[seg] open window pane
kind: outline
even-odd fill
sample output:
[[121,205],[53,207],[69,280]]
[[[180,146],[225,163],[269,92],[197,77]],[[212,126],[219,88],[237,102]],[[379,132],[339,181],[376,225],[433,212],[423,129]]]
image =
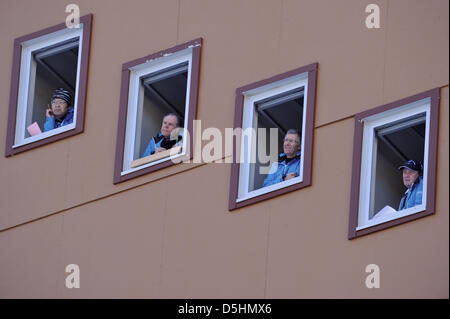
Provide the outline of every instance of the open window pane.
[[234,143],[234,148],[238,147],[239,155],[235,157],[232,164],[230,184],[229,211],[311,185],[311,166],[317,62],[279,75],[241,87],[236,90],[236,104],[234,129],[241,133]]
[[413,159],[423,163],[424,157],[424,153],[426,126],[426,115],[423,113],[418,115],[375,129],[375,143],[377,150],[376,159],[376,163],[374,167],[375,174],[374,179],[375,181],[369,218],[373,218],[375,214],[387,205],[397,210],[399,205],[400,200],[406,189],[402,182],[402,172],[397,169],[408,160]]
[[168,114],[175,114],[179,120],[178,127],[182,128],[184,126],[187,84],[188,63],[182,63],[180,64],[140,78],[140,82],[139,103],[137,119],[135,149],[133,158],[136,159],[143,157],[146,149],[151,138],[155,136],[159,133],[164,116]]
[[200,53],[202,38],[195,40],[122,64],[122,75],[118,135],[114,175],[114,184],[166,167],[179,163],[193,157],[192,138],[193,122],[195,118],[197,101],[200,57]]
[[[262,88],[246,92],[244,100],[244,111],[243,124],[244,136],[242,140],[241,151],[245,155],[240,164],[239,189],[238,202],[302,182],[303,171],[305,134],[303,129],[307,111],[304,94],[307,88],[308,79],[307,74],[303,73],[270,84]],[[294,138],[296,142],[291,147],[296,150],[286,153],[284,140],[290,129],[289,140]],[[293,135],[291,130],[296,131]]]
[[[266,157],[258,154],[270,156],[269,163],[277,163],[280,154],[283,153],[283,142],[287,131],[294,128],[300,135],[300,141],[302,140],[303,104],[303,87],[293,90],[255,103],[254,118],[253,122],[256,134],[255,163],[250,163],[250,172],[248,190],[250,192],[263,187],[264,181],[267,177],[267,171],[262,169],[267,166]],[[270,131],[272,128],[277,130],[276,136],[271,136]],[[273,144],[277,145],[275,153],[270,151]]]
[[[363,119],[364,129],[362,151],[359,205],[358,229],[362,229],[426,209],[426,192],[422,189],[427,183],[427,178],[422,178],[422,173],[426,172],[428,163],[427,159],[428,149],[427,145],[430,107],[430,103],[427,99],[404,105],[395,109],[386,111]],[[398,168],[410,159],[422,164],[423,169],[415,169],[418,173],[414,175],[414,180],[417,184],[417,188],[413,193],[414,188],[404,183],[403,174]],[[399,208],[399,204],[405,192],[415,196],[406,207]]]
[[[186,111],[188,107],[187,98],[190,85],[189,76],[191,65],[191,50],[184,50],[173,56],[162,58],[151,63],[145,62],[134,67],[130,72],[130,79],[126,134],[122,175],[169,160],[175,156],[182,156],[184,151],[183,130]],[[171,122],[170,132],[163,133],[163,123],[166,119]]]
[[84,115],[86,95],[92,15],[80,17],[79,27],[73,28],[67,28],[66,24],[62,23],[15,39],[14,46],[8,119],[8,126],[5,155],[9,156],[84,132]]
[[[43,129],[46,118],[46,110],[50,103],[52,94],[56,88],[64,88],[69,91],[72,97],[75,97],[79,50],[79,38],[75,38],[64,42],[41,49],[37,50],[32,53],[32,63],[30,81],[27,115],[25,128],[35,122]],[[25,138],[31,137],[30,133],[25,129]]]
[[438,123],[439,89],[434,89],[366,111],[355,115],[355,131],[353,157],[353,168],[351,188],[349,238],[350,239],[420,218],[434,213],[434,201],[436,170],[436,155]]

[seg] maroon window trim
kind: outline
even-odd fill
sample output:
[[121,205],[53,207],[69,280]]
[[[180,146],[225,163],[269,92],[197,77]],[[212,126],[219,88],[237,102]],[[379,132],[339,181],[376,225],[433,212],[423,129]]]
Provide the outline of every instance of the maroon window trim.
[[[312,161],[313,130],[316,86],[318,63],[313,63],[264,80],[253,83],[236,89],[234,128],[242,128],[243,109],[244,97],[244,92],[275,82],[303,73],[308,72],[307,107],[304,132],[305,136],[305,144],[301,154],[304,158],[303,177],[302,182],[248,199],[237,203],[239,178],[239,169],[240,165],[235,154],[233,154],[233,162],[231,166],[231,172],[229,196],[229,210],[231,211],[249,205],[271,198],[311,185]],[[233,150],[236,150],[236,136],[233,139]]]
[[68,131],[15,148],[13,148],[15,137],[18,92],[20,76],[20,70],[22,46],[23,42],[48,34],[61,30],[66,28],[66,24],[62,23],[15,39],[14,43],[12,68],[11,77],[11,83],[9,108],[7,129],[5,157],[6,157],[38,147],[84,132],[84,120],[86,100],[87,79],[89,59],[91,30],[93,14],[89,14],[80,18],[80,21],[83,25],[83,34],[81,58],[80,73],[79,83],[77,88],[78,92],[76,127],[72,130]]
[[115,184],[176,164],[169,160],[149,167],[144,168],[122,176],[121,175],[123,163],[125,141],[126,125],[130,71],[131,67],[144,63],[149,60],[158,59],[169,53],[174,53],[192,47],[192,57],[191,80],[189,99],[188,122],[187,128],[190,139],[188,144],[190,151],[190,159],[193,159],[193,121],[196,117],[197,104],[200,66],[200,60],[202,41],[202,37],[150,55],[122,64],[121,89],[119,107],[119,114],[117,138],[113,183]]
[[[409,97],[356,114],[355,119],[354,145],[353,150],[351,188],[348,239],[352,239],[417,219],[434,213],[435,209],[435,193],[436,171],[437,137],[438,139],[438,124],[439,102],[440,96],[439,87],[431,90]],[[364,123],[363,119],[369,116],[402,106],[428,97],[431,98],[430,107],[430,119],[428,161],[427,187],[426,210],[394,220],[357,231],[356,228],[358,224],[358,214],[360,183],[361,157],[362,148]]]

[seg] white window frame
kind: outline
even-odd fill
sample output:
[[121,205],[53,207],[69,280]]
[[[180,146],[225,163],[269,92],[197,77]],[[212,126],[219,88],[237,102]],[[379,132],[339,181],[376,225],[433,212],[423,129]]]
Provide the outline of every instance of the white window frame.
[[[58,31],[20,43],[22,47],[19,82],[17,107],[14,144],[11,148],[16,148],[28,144],[71,130],[75,129],[76,125],[78,97],[78,92],[82,54],[83,34],[83,23],[80,23],[80,28],[65,28]],[[73,102],[74,110],[73,123],[30,137],[25,138],[26,122],[26,116],[32,103],[30,103],[30,88],[34,89],[34,83],[36,72],[36,62],[33,58],[33,52],[74,38],[78,38],[79,45],[78,50],[77,73],[76,77],[75,96]]]
[[[360,181],[358,215],[358,223],[356,230],[362,230],[370,227],[424,211],[426,208],[428,167],[428,154],[430,134],[430,124],[431,98],[429,97],[390,110],[367,117],[361,120],[364,122],[361,160]],[[391,216],[378,217],[369,218],[371,199],[375,176],[375,165],[377,146],[376,141],[375,130],[380,127],[425,112],[425,132],[423,174],[423,185],[422,204],[414,207],[399,211]],[[399,207],[392,207],[396,209]]]
[[[240,142],[240,163],[239,174],[238,195],[235,203],[241,202],[283,188],[302,182],[303,178],[304,158],[303,153],[305,142],[305,135],[307,107],[308,77],[308,71],[276,82],[274,82],[242,93],[244,97],[242,128],[244,132],[248,133],[244,139],[244,133]],[[245,131],[249,128],[253,128],[255,108],[259,101],[291,91],[302,87],[304,93],[303,100],[303,108],[301,148],[302,152],[300,159],[300,173],[298,177],[272,185],[254,190],[249,192],[250,172],[250,162],[244,159],[251,159],[254,155],[256,159],[256,154],[252,154],[252,150],[255,151],[255,147],[245,148],[246,140],[252,141],[257,139],[252,130]]]
[[140,82],[141,78],[152,73],[160,71],[185,62],[188,62],[188,69],[185,108],[184,131],[187,131],[189,108],[190,94],[192,63],[192,48],[188,48],[171,54],[168,54],[160,58],[146,62],[130,68],[127,113],[125,139],[121,177],[123,176],[142,169],[156,165],[163,162],[175,159],[186,155],[187,141],[187,135],[183,134],[182,150],[180,153],[164,158],[133,168],[130,167],[133,160],[136,140],[136,127],[138,120],[138,108],[140,95],[141,83]]

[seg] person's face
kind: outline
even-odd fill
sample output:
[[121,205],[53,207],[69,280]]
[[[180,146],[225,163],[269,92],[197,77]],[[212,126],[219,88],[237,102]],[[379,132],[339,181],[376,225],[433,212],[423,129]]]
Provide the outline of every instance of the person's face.
[[68,111],[68,105],[66,101],[62,99],[58,98],[54,98],[51,105],[52,111],[53,113],[56,118],[61,118],[65,116]]
[[176,126],[177,124],[177,120],[175,116],[169,115],[170,116],[166,116],[163,120],[161,130],[162,135],[167,138],[171,136],[170,135],[172,131]]
[[300,148],[300,144],[299,137],[295,134],[287,134],[284,139],[283,148],[284,152],[288,158],[294,157]]
[[404,168],[402,172],[403,176],[403,182],[406,188],[407,186],[407,188],[411,187],[418,177],[419,173],[416,171],[412,170],[408,168]]

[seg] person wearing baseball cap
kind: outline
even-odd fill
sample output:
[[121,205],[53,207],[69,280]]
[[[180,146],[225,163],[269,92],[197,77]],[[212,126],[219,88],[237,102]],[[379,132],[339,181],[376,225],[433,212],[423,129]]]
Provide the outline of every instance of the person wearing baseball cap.
[[60,88],[55,90],[52,96],[51,101],[51,106],[48,107],[46,111],[46,120],[44,124],[44,132],[63,126],[69,124],[73,122],[74,108],[72,105],[72,98],[70,92],[62,88]]
[[401,199],[398,211],[402,210],[416,206],[422,204],[423,182],[423,166],[421,162],[416,160],[409,160],[397,169],[402,170],[403,182],[404,186],[408,188]]

